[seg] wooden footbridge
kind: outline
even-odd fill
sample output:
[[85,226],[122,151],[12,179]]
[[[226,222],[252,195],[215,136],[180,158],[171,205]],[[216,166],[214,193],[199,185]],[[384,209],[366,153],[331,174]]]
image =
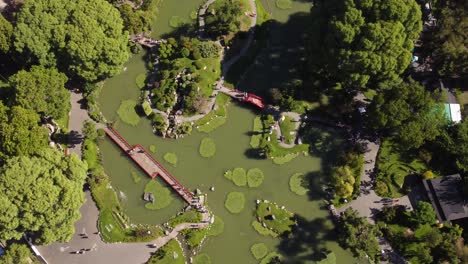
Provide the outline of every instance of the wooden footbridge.
[[196,208],[200,208],[202,204],[201,200],[197,197],[189,190],[184,186],[170,173],[153,157],[140,145],[138,144],[134,146],[130,145],[116,130],[111,127],[108,127],[103,129],[108,137],[114,141],[148,176],[152,179],[159,176],[175,191],[188,203]]

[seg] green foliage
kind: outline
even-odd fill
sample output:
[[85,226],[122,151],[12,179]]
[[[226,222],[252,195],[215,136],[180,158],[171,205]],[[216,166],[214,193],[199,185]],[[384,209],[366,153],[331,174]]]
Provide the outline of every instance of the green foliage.
[[353,194],[355,179],[349,166],[345,165],[345,166],[336,167],[333,172],[333,184],[335,188],[336,194],[337,195],[342,198],[347,198],[351,196]]
[[187,239],[187,243],[189,246],[192,249],[200,245],[206,237],[208,232],[209,231],[205,228],[203,229],[190,229],[182,231],[185,233],[185,238]]
[[132,126],[135,126],[139,124],[140,118],[135,109],[136,107],[136,102],[132,100],[126,100],[122,101],[117,111],[117,113],[119,117],[123,122]]
[[431,204],[427,202],[419,201],[416,207],[416,208],[413,212],[411,218],[414,223],[418,225],[423,225],[428,224],[430,225],[435,223],[436,221],[436,214]]
[[13,28],[12,24],[1,15],[0,16],[0,51],[1,53],[5,53],[9,52],[12,43]]
[[214,155],[216,151],[216,146],[214,140],[211,138],[203,138],[200,144],[199,148],[199,152],[202,157],[207,158],[214,156]]
[[247,182],[247,178],[245,169],[241,168],[235,168],[232,173],[232,179],[233,183],[237,186],[246,186]]
[[251,137],[250,142],[250,146],[254,148],[258,148],[260,145],[260,141],[262,137],[261,132],[262,134],[263,128],[263,124],[260,116],[256,116],[254,119],[253,126],[253,134]]
[[328,254],[322,253],[326,255],[324,257],[322,260],[315,262],[318,264],[336,264],[336,256],[334,252],[328,252]]
[[211,260],[208,254],[203,253],[195,256],[193,260],[193,264],[211,264]]
[[255,259],[257,259],[257,260],[262,258],[265,257],[268,252],[268,250],[267,246],[263,243],[256,243],[251,246],[250,250]]
[[92,140],[88,138],[87,138],[83,141],[82,148],[82,157],[85,162],[86,160],[87,165],[90,170],[95,168],[98,164],[99,160],[98,151],[98,147],[94,140]]
[[418,148],[428,141],[434,140],[441,132],[442,127],[447,124],[443,116],[442,107],[438,106],[431,97],[431,94],[427,91],[423,87],[410,78],[406,83],[401,80],[381,83],[379,88],[384,91],[374,97],[372,103],[369,107],[369,116],[372,124],[375,128],[394,131],[398,135],[398,139],[405,148]]
[[255,230],[256,231],[261,235],[267,236],[269,235],[273,237],[278,237],[278,234],[275,232],[269,229],[262,226],[262,223],[261,223],[257,221],[253,221],[251,225]]
[[89,120],[85,120],[83,124],[83,127],[82,131],[86,138],[94,141],[95,140],[97,139],[99,135],[98,134],[95,123]]
[[196,20],[198,16],[198,15],[197,11],[191,11],[190,16],[190,17],[192,20]]
[[29,247],[24,244],[11,243],[6,249],[5,255],[0,256],[0,263],[7,264],[38,264],[39,262],[33,255],[29,248]]
[[249,169],[247,173],[247,183],[250,188],[255,188],[260,186],[263,182],[264,178],[264,174],[262,170],[258,168],[251,168],[253,169]]
[[381,235],[381,234],[377,227],[368,223],[367,219],[358,215],[357,211],[350,208],[348,208],[339,220],[338,226],[338,236],[339,242],[343,244],[345,247],[350,248],[355,255],[361,257],[368,255],[371,260],[375,260],[377,252],[380,252],[379,248],[379,244],[376,237]]
[[[123,21],[124,30],[126,30],[131,34],[138,34],[136,33],[146,32],[151,30],[151,24],[154,20],[156,18],[157,8],[156,6],[150,4],[148,9],[144,7],[139,9],[134,10],[129,3],[124,2],[123,4],[118,7]],[[146,1],[149,2],[159,2],[157,1]]]
[[468,120],[466,117],[462,122],[452,127],[448,134],[444,135],[444,145],[447,150],[454,158],[455,164],[458,169],[462,171],[468,172]]
[[309,191],[307,179],[306,179],[304,174],[302,173],[294,173],[290,178],[289,182],[289,186],[291,191],[298,195],[305,195]]
[[430,170],[427,171],[422,174],[423,179],[430,179],[434,178],[434,175],[432,171]]
[[147,264],[185,264],[185,261],[182,249],[180,245],[177,241],[178,240],[172,239],[174,240],[171,240],[165,245],[156,251],[156,253],[148,260]]
[[70,109],[69,102],[70,94],[65,88],[65,84],[67,81],[67,77],[63,74],[52,68],[48,69],[41,66],[34,66],[28,71],[22,70],[9,78],[9,80],[11,87],[14,91],[14,103],[26,109],[30,109],[42,114],[45,116],[50,116],[56,119],[58,119],[68,114]]
[[198,51],[203,58],[214,58],[219,57],[221,49],[215,42],[201,42],[197,45],[196,50],[197,51]]
[[200,213],[195,210],[189,210],[180,215],[178,215],[169,220],[168,223],[170,226],[174,228],[175,227],[179,224],[184,223],[197,223],[201,222],[202,218],[202,217],[201,213]]
[[149,202],[145,204],[145,208],[152,210],[158,210],[164,208],[165,208],[170,205],[170,204],[173,200],[170,189],[161,185],[159,182],[153,179],[148,182],[145,186],[144,192],[147,193],[152,193],[154,196],[154,201],[153,203]]
[[143,111],[146,116],[152,115],[153,111],[150,104],[146,99],[142,104],[141,106],[142,106]]
[[421,13],[420,6],[414,0],[376,1],[352,0],[348,1],[334,0],[316,1],[311,11],[312,17],[311,41],[309,45],[309,61],[313,72],[331,80],[356,88],[363,88],[369,83],[388,79],[395,80],[409,65],[412,57],[413,41],[418,37],[422,27]]
[[105,0],[79,0],[71,4],[67,1],[59,0],[26,1],[16,16],[17,22],[14,34],[14,44],[16,51],[25,55],[30,64],[38,64],[46,66],[56,66],[70,77],[78,77],[86,81],[94,81],[115,75],[121,70],[122,66],[129,57],[127,46],[128,38],[128,33],[123,31],[122,20],[118,11]]
[[163,116],[159,115],[161,114],[155,113],[154,112],[148,117],[150,117],[153,128],[155,129],[157,133],[162,134],[165,132],[167,125],[166,121]]
[[39,115],[32,110],[25,109],[19,106],[14,106],[9,112],[0,101],[0,144],[2,151],[2,153],[8,156],[24,155],[26,156],[37,153],[42,149],[48,147],[48,133],[46,128],[38,125],[40,121]]
[[291,232],[292,226],[296,224],[293,219],[293,214],[273,203],[263,201],[257,204],[256,213],[256,217],[261,219],[262,222],[266,224],[266,227],[270,229],[279,235]]
[[244,208],[245,201],[245,197],[243,193],[239,192],[229,192],[227,196],[225,202],[225,208],[231,213],[236,214],[241,212]]
[[431,46],[439,74],[452,77],[457,75],[461,77],[466,77],[468,73],[468,50],[466,47],[466,42],[468,38],[468,33],[464,25],[468,24],[468,7],[466,2],[448,1],[444,1],[446,5],[437,16],[438,20],[436,29],[432,35]]
[[143,73],[139,73],[141,74],[138,74],[135,80],[135,82],[137,86],[139,89],[143,89],[145,86],[146,75]]
[[283,10],[292,8],[292,1],[290,0],[276,0],[275,5],[276,3],[276,7]]
[[178,165],[177,164],[178,159],[176,154],[174,153],[169,153],[171,152],[167,153],[163,156],[164,160],[174,166]]
[[236,32],[240,29],[240,17],[242,14],[242,10],[239,1],[234,0],[228,1],[216,2],[210,6],[205,17],[205,31],[213,37],[217,38],[223,35]]
[[69,241],[74,233],[74,222],[80,218],[79,209],[84,202],[83,184],[86,177],[87,166],[74,154],[67,156],[53,149],[43,149],[35,155],[15,157],[8,159],[0,171],[0,227],[0,236],[4,239],[20,239],[25,231],[35,236],[35,243],[42,244],[49,244],[56,241]]
[[217,236],[223,233],[224,231],[224,221],[220,217],[215,215],[214,217],[214,221],[211,225],[208,231],[207,235],[210,236]]

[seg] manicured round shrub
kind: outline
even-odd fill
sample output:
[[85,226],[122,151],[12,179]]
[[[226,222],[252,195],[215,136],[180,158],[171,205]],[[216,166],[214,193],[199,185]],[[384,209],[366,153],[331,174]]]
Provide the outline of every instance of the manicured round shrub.
[[140,116],[136,113],[135,108],[137,104],[135,101],[131,100],[126,100],[122,101],[117,111],[117,113],[120,119],[125,123],[134,126],[138,125],[138,124],[140,120]]
[[244,208],[245,202],[245,197],[243,193],[239,192],[230,192],[227,196],[227,197],[225,201],[225,206],[228,211],[234,214],[240,213]]
[[202,157],[207,158],[214,156],[214,155],[216,151],[216,146],[214,140],[210,138],[203,138],[200,144],[199,148],[199,152]]
[[263,243],[257,243],[253,245],[252,245],[250,249],[251,252],[255,259],[257,259],[257,260],[262,258],[265,257],[268,252],[268,250],[267,246]]
[[144,188],[145,193],[152,193],[154,197],[154,202],[149,202],[145,204],[145,208],[152,210],[156,210],[164,208],[168,206],[169,206],[173,199],[170,189],[161,185],[160,183],[155,180],[151,180],[146,184],[145,189]]
[[292,1],[290,0],[276,0],[276,4],[277,8],[281,9],[283,10],[292,8]]
[[141,73],[139,74],[138,74],[135,80],[136,84],[139,89],[141,89],[145,87],[145,80],[146,78],[145,74]]
[[214,222],[211,226],[209,230],[207,235],[210,236],[217,236],[222,233],[224,232],[224,221],[219,217],[215,215],[214,218]]
[[203,253],[202,254],[196,255],[193,259],[193,264],[211,264],[211,260],[209,256],[207,254]]
[[235,168],[233,171],[232,177],[232,181],[233,181],[235,185],[240,186],[246,186],[247,182],[247,178],[245,169],[241,168]]
[[177,155],[174,153],[166,153],[163,157],[165,161],[175,166],[176,166],[178,159],[177,160]]
[[304,185],[305,179],[305,175],[302,173],[294,173],[290,178],[289,182],[289,186],[291,191],[298,195],[304,195],[308,192],[308,188],[305,188]]
[[264,173],[258,168],[252,168],[254,169],[249,169],[247,173],[247,182],[248,186],[252,188],[254,187],[258,187],[263,183],[264,177]]

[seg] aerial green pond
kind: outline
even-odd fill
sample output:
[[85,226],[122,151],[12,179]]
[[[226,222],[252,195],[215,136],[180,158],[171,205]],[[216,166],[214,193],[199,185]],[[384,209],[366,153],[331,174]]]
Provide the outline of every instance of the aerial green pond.
[[[146,71],[143,59],[144,53],[132,56],[121,74],[106,81],[100,97],[101,110],[107,119],[115,122],[115,128],[131,144],[140,144],[149,150],[151,144],[157,148],[154,155],[179,181],[192,190],[197,188],[208,195],[208,206],[215,214],[224,220],[225,228],[221,235],[207,239],[200,251],[209,255],[213,263],[237,264],[242,263],[258,263],[250,252],[250,247],[257,243],[266,243],[269,252],[277,251],[290,261],[296,263],[312,263],[312,254],[323,248],[328,248],[336,254],[337,263],[356,263],[351,253],[340,248],[335,241],[332,222],[325,205],[317,194],[320,189],[320,159],[313,156],[301,156],[284,165],[276,165],[270,160],[255,159],[249,156],[249,133],[252,129],[253,119],[259,113],[255,110],[232,101],[228,108],[228,119],[226,124],[209,134],[196,132],[186,138],[175,140],[161,138],[153,134],[149,121],[143,117],[137,126],[130,126],[120,121],[116,112],[122,100],[137,100],[140,92],[135,83],[136,76]],[[160,224],[165,222],[184,206],[184,202],[174,194],[172,202],[168,207],[158,210],[147,210],[142,199],[145,185],[149,180],[114,143],[107,139],[100,144],[105,168],[128,216],[136,223]],[[278,203],[297,215],[300,223],[299,227],[305,229],[298,235],[284,240],[260,235],[251,227],[255,212],[255,203],[256,199],[265,199]],[[190,20],[190,13],[203,1],[193,0],[163,0],[159,10],[159,15],[152,33],[156,37],[171,31],[169,21],[174,15]],[[246,169],[259,168],[265,173],[263,183],[257,188],[239,187],[223,176],[224,172],[239,167]],[[306,1],[293,1],[292,9],[280,10],[275,7],[275,2],[270,0],[261,0],[266,9],[271,10],[274,19],[283,22],[288,20],[289,15],[298,12],[307,12],[311,5]],[[303,173],[312,179],[313,186],[307,195],[300,196],[290,191],[289,186],[290,176],[296,173]],[[245,196],[245,208],[238,214],[229,213],[224,205],[228,192],[242,192]],[[199,152],[200,141],[206,137],[210,137],[216,145],[216,152],[213,157],[207,158],[202,157]],[[163,157],[167,152],[176,153],[178,161],[176,167],[164,161]],[[132,172],[138,174],[141,178],[140,182],[135,181]],[[247,78],[255,78],[250,72]],[[214,186],[214,191],[209,190]]]

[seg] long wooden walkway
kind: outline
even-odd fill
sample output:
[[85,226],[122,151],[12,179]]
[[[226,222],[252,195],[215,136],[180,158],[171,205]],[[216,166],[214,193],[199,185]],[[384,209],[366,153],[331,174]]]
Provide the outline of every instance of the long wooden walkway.
[[118,132],[111,127],[104,128],[104,130],[109,138],[113,140],[117,144],[149,177],[154,178],[159,176],[173,189],[183,198],[186,202],[195,207],[202,207],[201,200],[197,197],[195,197],[193,193],[184,186],[170,173],[153,157],[140,145],[138,144],[134,146],[130,145]]

